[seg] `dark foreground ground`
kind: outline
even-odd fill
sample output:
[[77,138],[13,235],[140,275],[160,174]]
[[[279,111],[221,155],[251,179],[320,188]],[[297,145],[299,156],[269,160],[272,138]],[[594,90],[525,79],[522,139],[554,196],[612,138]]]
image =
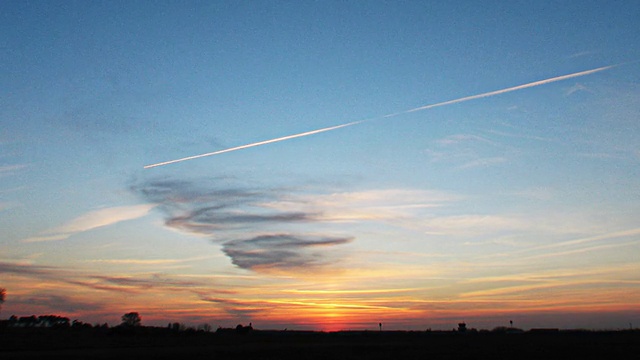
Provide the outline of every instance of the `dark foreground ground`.
[[46,329],[28,331],[18,330],[0,333],[0,359],[46,359],[50,358],[73,359],[270,359],[435,359],[636,359],[640,359],[640,331],[597,332],[579,331],[564,331],[549,333],[522,333],[516,334],[494,333],[418,332],[342,332],[335,333],[254,331],[247,334],[221,333],[108,333],[60,331]]

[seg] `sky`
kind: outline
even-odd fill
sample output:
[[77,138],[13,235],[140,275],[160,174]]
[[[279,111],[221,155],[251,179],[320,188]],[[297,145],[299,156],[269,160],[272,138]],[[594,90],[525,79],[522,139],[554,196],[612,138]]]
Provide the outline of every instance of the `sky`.
[[[171,322],[229,327],[250,322],[258,329],[354,330],[379,328],[405,330],[452,329],[460,322],[477,329],[501,326],[616,329],[640,325],[640,30],[638,1],[452,1],[7,1],[0,2],[0,286],[8,291],[0,317],[55,314],[92,323],[118,324],[123,313],[139,311],[144,325],[164,325]],[[217,154],[171,163],[165,162],[223,151]]]

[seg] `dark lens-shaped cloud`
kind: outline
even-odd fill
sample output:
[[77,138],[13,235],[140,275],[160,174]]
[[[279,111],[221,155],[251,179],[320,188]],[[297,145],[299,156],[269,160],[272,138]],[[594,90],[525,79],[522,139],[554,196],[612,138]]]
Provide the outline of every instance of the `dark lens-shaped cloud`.
[[[283,206],[271,206],[285,200],[289,202],[302,197],[291,196],[291,190],[275,188],[246,188],[229,186],[229,179],[211,179],[198,181],[170,180],[163,179],[146,181],[132,186],[132,190],[146,201],[159,204],[159,208],[165,213],[165,225],[174,229],[211,237],[215,242],[222,244],[224,253],[230,258],[232,263],[241,268],[259,271],[271,269],[288,270],[301,267],[327,265],[336,256],[331,256],[328,248],[350,242],[352,238],[318,234],[311,235],[303,231],[291,230],[302,224],[317,224],[324,220],[322,214],[316,212],[294,211],[285,211]],[[247,233],[253,235],[249,238],[245,238]]]
[[239,267],[248,269],[283,268],[293,268],[305,266],[313,266],[324,265],[326,260],[316,248],[345,244],[352,240],[351,238],[316,238],[296,236],[287,234],[279,234],[277,235],[264,235],[248,239],[240,240],[235,240],[224,243],[223,248],[223,252],[232,259],[232,262]]

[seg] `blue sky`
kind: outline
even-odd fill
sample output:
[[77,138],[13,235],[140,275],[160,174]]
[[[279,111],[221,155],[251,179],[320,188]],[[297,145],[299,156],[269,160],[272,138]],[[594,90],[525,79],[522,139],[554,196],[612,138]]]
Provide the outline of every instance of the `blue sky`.
[[[9,293],[0,316],[54,313],[100,322],[117,322],[121,313],[138,310],[149,323],[173,321],[227,325],[251,321],[262,326],[317,329],[376,328],[379,318],[397,328],[450,328],[462,319],[474,327],[495,327],[518,315],[521,326],[614,328],[637,322],[640,191],[640,71],[639,4],[633,1],[533,2],[267,2],[8,2],[0,5],[1,63],[0,86],[0,285]],[[373,120],[323,133],[149,169],[142,166],[367,119]],[[388,114],[613,65],[618,66],[556,82],[385,118]]]

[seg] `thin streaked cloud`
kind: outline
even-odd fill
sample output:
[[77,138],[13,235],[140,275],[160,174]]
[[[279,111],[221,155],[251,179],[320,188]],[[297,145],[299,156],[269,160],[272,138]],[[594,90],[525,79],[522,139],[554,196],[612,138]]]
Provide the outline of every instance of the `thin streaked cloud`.
[[597,51],[582,51],[570,55],[566,58],[571,59],[573,59],[583,57],[594,54],[596,54],[599,52]]
[[572,86],[565,91],[565,96],[570,96],[576,93],[581,92],[585,92],[592,93],[592,91],[586,86],[582,84],[578,83],[576,83],[576,84]]
[[26,164],[15,164],[11,165],[0,165],[0,177],[15,175],[17,173],[27,168],[29,166]]
[[144,204],[142,205],[126,206],[114,207],[92,211],[76,218],[59,227],[45,231],[38,235],[24,239],[23,242],[28,243],[38,242],[57,241],[64,240],[75,234],[118,223],[123,221],[132,220],[146,215],[157,205],[151,204]]
[[84,262],[93,263],[113,264],[130,265],[155,265],[174,264],[194,262],[199,261],[211,259],[217,256],[199,256],[185,259],[98,259],[84,260]]
[[504,163],[508,161],[508,159],[504,157],[491,157],[487,158],[483,158],[477,159],[461,165],[456,168],[462,170],[476,168],[480,168],[498,165]]
[[487,130],[487,133],[504,137],[525,139],[536,140],[546,142],[550,142],[555,140],[547,137],[545,137],[522,133],[510,132],[501,131],[492,129],[493,130]]
[[454,134],[456,135],[451,135],[444,138],[436,141],[437,144],[445,146],[450,145],[456,145],[462,143],[475,142],[479,142],[493,145],[497,145],[495,142],[481,136],[470,134]]

